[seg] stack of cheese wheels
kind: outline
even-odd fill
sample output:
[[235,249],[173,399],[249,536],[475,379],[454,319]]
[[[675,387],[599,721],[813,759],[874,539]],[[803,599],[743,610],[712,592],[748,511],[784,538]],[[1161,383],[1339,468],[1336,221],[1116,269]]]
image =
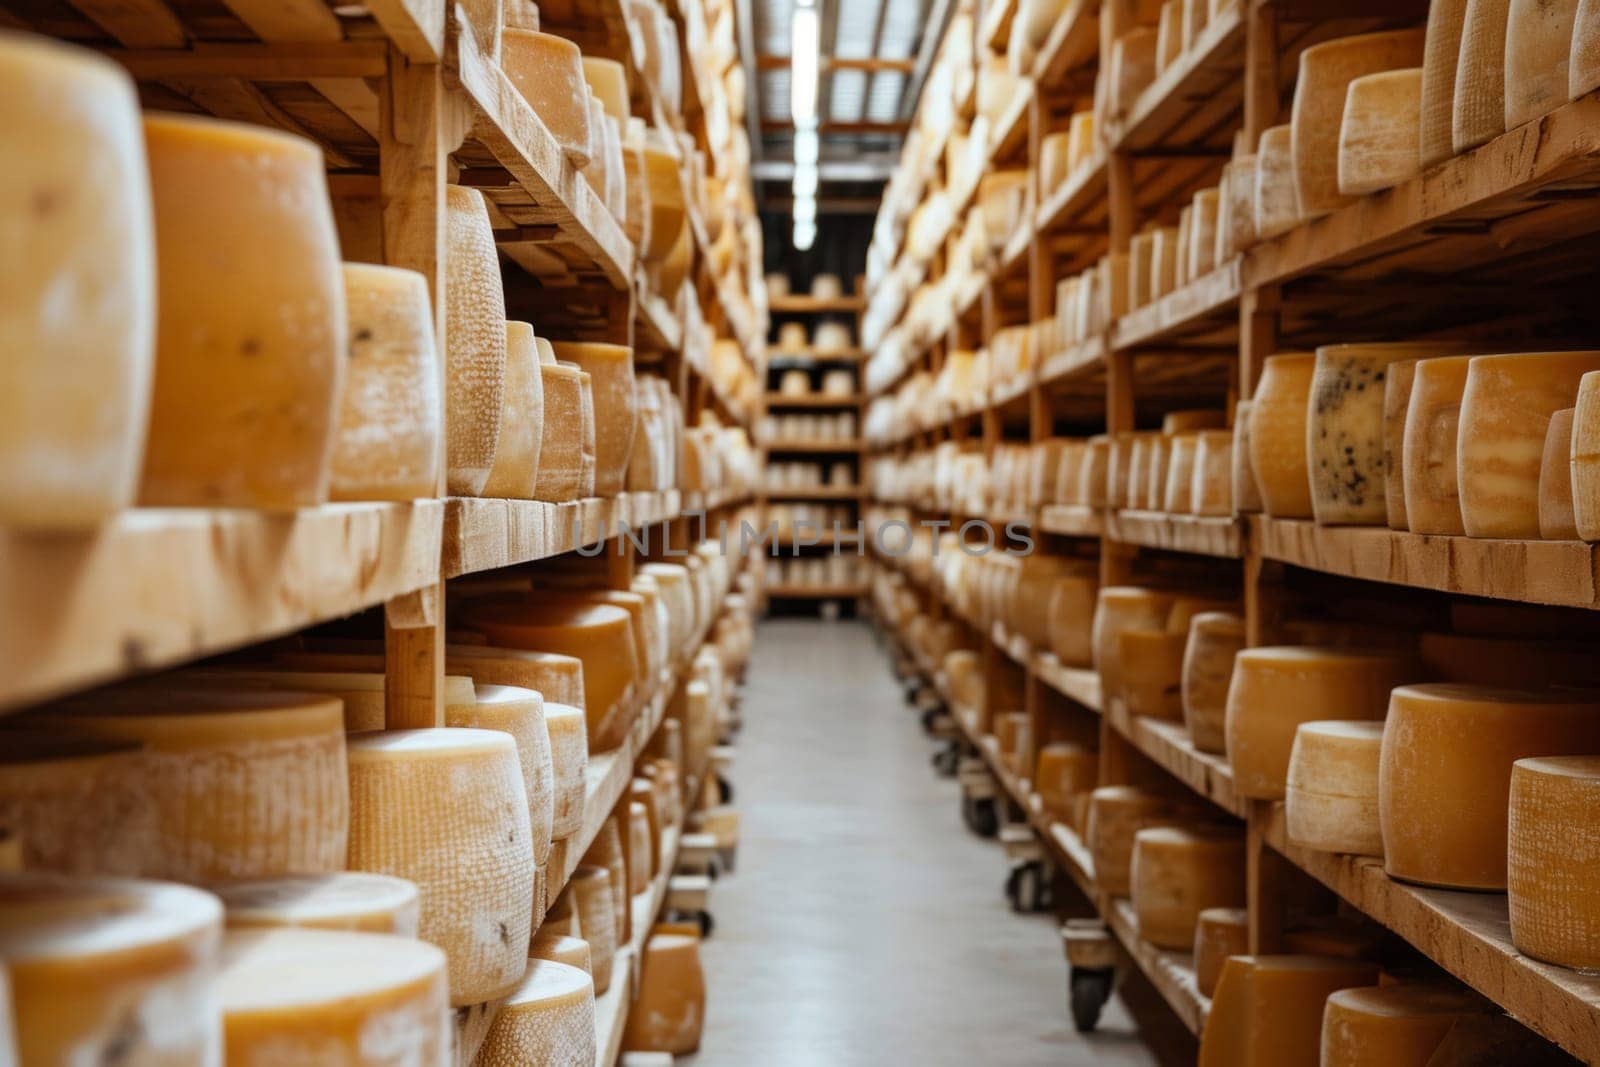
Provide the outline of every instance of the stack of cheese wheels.
[[1469,537],[1534,538],[1540,537],[1538,505],[1539,474],[1549,419],[1557,412],[1573,405],[1583,374],[1600,368],[1600,351],[1531,353],[1474,357],[1469,366],[1461,407],[1457,462],[1463,528]]
[[344,366],[346,315],[338,244],[320,148],[307,139],[262,127],[187,115],[149,114],[144,125],[155,220],[158,299],[156,369],[139,502],[158,506],[232,506],[291,509],[325,502]]
[[1169,795],[1131,786],[1103,786],[1093,790],[1089,799],[1085,838],[1093,856],[1097,885],[1101,890],[1114,896],[1126,896],[1130,889],[1129,873],[1135,833],[1147,826],[1168,825],[1178,820],[1178,805]]
[[1293,127],[1287,124],[1272,127],[1262,132],[1258,143],[1256,155],[1254,201],[1254,230],[1258,239],[1267,240],[1281,235],[1296,227],[1304,216],[1300,207],[1293,155]]
[[1385,519],[1391,529],[1408,530],[1405,494],[1404,431],[1418,360],[1402,358],[1389,363],[1385,370],[1383,390],[1383,455]]
[[533,110],[575,167],[585,167],[594,157],[595,147],[588,87],[583,71],[582,55],[577,45],[562,37],[531,30],[509,29],[503,33],[502,67],[511,82]]
[[1225,959],[1248,953],[1248,912],[1245,908],[1213,907],[1201,911],[1195,923],[1193,947],[1194,970],[1197,989],[1205,998],[1213,997]]
[[1186,827],[1169,826],[1141,828],[1134,837],[1129,873],[1130,891],[1141,938],[1159,947],[1183,951],[1193,945],[1197,918],[1206,908],[1242,906],[1245,902],[1245,847],[1242,833],[1225,827]]
[[1464,530],[1459,499],[1457,449],[1462,401],[1472,356],[1451,356],[1419,361],[1413,368],[1411,394],[1405,407],[1403,441],[1403,478],[1404,512],[1409,530],[1425,534],[1462,534]]
[[1313,513],[1307,440],[1309,420],[1308,411],[1316,362],[1314,353],[1292,353],[1270,356],[1265,362],[1250,408],[1249,448],[1250,464],[1265,513],[1274,518],[1311,518]]
[[1098,754],[1089,749],[1066,742],[1052,742],[1039,747],[1034,776],[1034,786],[1044,810],[1058,821],[1071,823],[1076,797],[1094,789],[1098,776]]
[[[446,1061],[452,1043],[446,957],[438,948],[414,939],[382,934],[326,930],[270,929],[230,931],[225,937],[216,992],[222,1009],[226,1063],[257,1067],[291,1063],[331,1062],[378,1067],[403,1059],[420,1064]],[[381,1032],[393,1045],[375,1038]]]
[[[149,176],[134,84],[121,67],[87,50],[61,46],[37,37],[10,33],[0,43],[0,91],[8,102],[7,122],[0,134],[0,153],[10,162],[0,183],[0,199],[12,206],[0,269],[0,333],[6,337],[8,387],[0,404],[0,522],[14,528],[75,529],[92,527],[135,501],[153,374],[157,284]],[[68,313],[52,313],[58,293],[77,293]],[[38,197],[41,210],[22,211],[29,197]]]
[[1313,515],[1319,524],[1383,525],[1387,519],[1385,439],[1385,389],[1387,372],[1398,361],[1451,353],[1461,346],[1442,342],[1327,345],[1317,350],[1307,409],[1306,436]]
[[216,1064],[219,1022],[215,994],[223,908],[212,894],[171,883],[95,877],[76,878],[46,874],[0,874],[0,970],[8,975],[10,988],[6,1010],[15,1028],[16,1053],[21,1064],[115,1063]]
[[498,645],[570,655],[582,661],[589,750],[593,753],[612,751],[625,740],[633,698],[642,679],[639,675],[641,659],[632,616],[624,608],[566,594],[542,594],[536,597],[497,599],[468,605],[467,622]]
[[1372,1063],[1375,1055],[1382,1056],[1381,1062],[1398,1067],[1426,1067],[1450,1030],[1461,1020],[1486,1013],[1491,1006],[1466,989],[1437,985],[1400,982],[1386,985],[1345,988],[1328,995],[1322,1021],[1321,1064],[1325,1067],[1356,1067]]
[[[500,434],[507,358],[504,297],[498,257],[485,199],[479,191],[452,185],[446,187],[444,212],[445,320],[445,412],[448,489],[453,495],[480,496],[492,469]],[[550,392],[546,381],[546,429],[548,433]]]
[[1320,851],[1382,856],[1383,846],[1378,814],[1378,773],[1384,723],[1375,721],[1313,721],[1298,726],[1290,755],[1285,796],[1286,831],[1291,842]]
[[1193,744],[1202,752],[1221,753],[1226,752],[1226,734],[1225,727],[1228,691],[1233,673],[1235,655],[1245,647],[1245,621],[1238,615],[1227,612],[1203,612],[1191,617],[1182,665],[1181,694],[1183,718]]
[[418,935],[420,899],[416,885],[406,879],[378,874],[351,871],[317,876],[292,876],[256,881],[213,884],[210,888],[220,897],[226,910],[225,921],[229,928],[277,927],[284,926],[392,934],[413,938]]
[[351,811],[341,701],[324,695],[196,687],[179,690],[134,687],[101,691],[45,710],[30,720],[55,733],[142,746],[137,759],[138,792],[155,811],[155,842],[141,865],[143,874],[195,883],[343,870]]
[[541,448],[544,406],[543,380],[535,335],[531,326],[526,322],[508,321],[504,323],[506,358],[501,397],[502,408],[493,464],[482,491],[483,496],[518,499],[534,497]]
[[615,959],[620,940],[616,922],[615,902],[612,894],[610,870],[602,866],[581,865],[573,871],[562,897],[571,897],[568,907],[575,916],[579,933],[590,945],[593,979],[596,995],[604,994],[610,987]]
[[582,968],[538,958],[530,962],[522,982],[503,1003],[474,1062],[482,1067],[518,1067],[529,1064],[591,1065],[596,1059],[595,983]]
[[419,272],[363,263],[345,263],[343,276],[346,300],[348,357],[331,466],[330,497],[335,500],[403,500],[434,495],[437,489],[442,409],[433,317],[426,279]]
[[1318,1063],[1320,1055],[1323,1014],[1327,996],[1341,989],[1374,986],[1379,982],[1379,966],[1362,960],[1304,955],[1240,955],[1225,960],[1202,1034],[1198,1060],[1199,1067],[1266,1067],[1270,1065]]
[[1415,176],[1421,168],[1418,152],[1423,71],[1419,66],[1365,75],[1350,81],[1338,141],[1337,166],[1337,189],[1342,196],[1358,196],[1394,186]]
[[638,996],[629,1014],[622,1042],[625,1050],[668,1052],[676,1056],[691,1054],[699,1048],[704,1020],[706,990],[699,949],[699,938],[689,934],[662,931],[653,933],[645,942],[640,967]]
[[498,730],[439,728],[355,734],[349,738],[351,801],[349,867],[409,878],[421,893],[419,936],[443,949],[449,960],[451,1004],[459,1006],[503,998],[522,977],[531,933],[535,867],[528,805],[515,740]]
[[157,812],[143,794],[146,776],[141,766],[137,742],[93,739],[50,731],[12,728],[5,729],[0,750],[0,839],[15,843],[22,869],[70,874],[138,875],[143,872],[158,846]]
[[1349,649],[1289,646],[1244,649],[1237,654],[1228,696],[1225,728],[1227,754],[1239,795],[1256,799],[1283,799],[1290,757],[1297,728],[1303,723],[1331,718],[1382,720],[1391,689],[1417,679],[1420,668],[1412,657],[1401,652],[1373,649]]
[[1024,637],[1033,648],[1042,649],[1051,647],[1054,598],[1060,585],[1069,584],[1081,594],[1094,588],[1094,564],[1036,552],[1020,560],[1017,585],[1012,597],[1008,621],[1010,628]]
[[611,497],[623,490],[637,425],[638,407],[632,349],[623,345],[583,342],[559,342],[552,344],[558,361],[573,363],[590,376],[593,392],[596,472],[594,494]]
[[1386,870],[1392,876],[1420,883],[1463,889],[1505,890],[1507,874],[1507,798],[1514,762],[1523,757],[1576,755],[1600,751],[1600,693],[1583,690],[1517,690],[1453,684],[1407,685],[1393,691],[1382,744],[1379,778],[1379,808]]
[[1121,655],[1121,634],[1126,630],[1164,631],[1173,601],[1172,593],[1141,587],[1117,586],[1100,589],[1093,624],[1091,637],[1094,665],[1100,677],[1102,690],[1108,697],[1121,697],[1123,682]]
[[1590,903],[1600,894],[1600,874],[1591,860],[1600,805],[1600,756],[1577,756],[1562,758],[1526,758],[1515,761],[1511,774],[1507,844],[1507,883],[1512,940],[1518,950],[1531,957],[1592,973],[1600,968],[1600,924]]
[[1571,446],[1575,413],[1572,407],[1553,413],[1548,426],[1541,463],[1537,492],[1540,536],[1548,540],[1574,540],[1578,538],[1572,490],[1571,463]]
[[534,690],[502,685],[475,685],[464,679],[458,686],[447,685],[445,719],[446,727],[491,730],[507,733],[515,742],[529,813],[531,841],[534,861],[537,866],[543,866],[550,852],[553,816],[553,766],[549,734],[546,728],[542,695]]
[[533,941],[530,951],[530,959],[545,960],[564,964],[580,969],[586,974],[592,974],[590,946],[582,937],[546,929],[542,926]]

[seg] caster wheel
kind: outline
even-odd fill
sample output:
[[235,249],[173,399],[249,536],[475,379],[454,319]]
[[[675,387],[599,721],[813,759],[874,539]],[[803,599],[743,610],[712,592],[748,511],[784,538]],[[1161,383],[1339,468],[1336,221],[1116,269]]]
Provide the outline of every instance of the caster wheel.
[[921,723],[925,732],[930,734],[934,732],[936,720],[945,713],[943,706],[935,705],[927,708],[922,712]]
[[[708,911],[700,910],[693,917],[699,926],[702,940],[710,938],[716,927],[712,916]],[[1095,1015],[1098,1016],[1098,1008]]]
[[999,813],[993,798],[973,798],[963,795],[961,808],[963,820],[969,829],[979,837],[992,838],[997,835],[999,823]]
[[960,758],[960,753],[955,745],[951,744],[937,752],[932,759],[932,763],[936,771],[941,777],[952,778],[956,776]]
[[1112,992],[1114,972],[1110,969],[1090,969],[1073,967],[1070,976],[1070,1006],[1076,1030],[1081,1033],[1092,1032],[1097,1025],[1104,1007]]
[[904,689],[904,702],[914,707],[918,704],[918,696],[921,686],[914,681]]
[[1020,914],[1030,914],[1040,911],[1045,905],[1044,898],[1046,894],[1044,874],[1041,864],[1028,862],[1013,867],[1008,877],[1006,885],[1007,895],[1014,911]]
[[722,796],[722,800],[723,804],[730,804],[734,803],[734,789],[730,781],[724,776],[719,773],[716,777],[717,784]]

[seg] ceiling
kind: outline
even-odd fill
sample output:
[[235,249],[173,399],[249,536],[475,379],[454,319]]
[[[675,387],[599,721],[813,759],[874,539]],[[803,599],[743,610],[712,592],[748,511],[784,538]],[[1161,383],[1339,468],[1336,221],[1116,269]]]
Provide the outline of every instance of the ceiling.
[[[897,160],[923,78],[952,5],[949,0],[816,0],[821,16],[821,66],[818,89],[820,160],[819,209],[824,213],[875,210],[880,189]],[[795,0],[738,0],[745,68],[756,73],[748,79],[747,119],[753,150],[758,198],[769,211],[787,208],[793,161],[789,92],[790,22]]]

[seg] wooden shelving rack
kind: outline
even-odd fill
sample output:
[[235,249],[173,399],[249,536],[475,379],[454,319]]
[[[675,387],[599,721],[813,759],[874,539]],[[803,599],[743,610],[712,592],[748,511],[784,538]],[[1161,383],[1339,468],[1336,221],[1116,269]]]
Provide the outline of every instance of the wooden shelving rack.
[[[1179,407],[1226,407],[1252,393],[1267,355],[1329,343],[1435,335],[1492,337],[1531,351],[1594,337],[1592,316],[1566,313],[1591,271],[1581,250],[1600,226],[1600,98],[1580,98],[1409,180],[1263,242],[1073,346],[1037,354],[1025,376],[930,425],[903,427],[867,443],[872,456],[903,458],[949,440],[991,456],[999,445],[1131,430]],[[985,347],[1001,328],[1039,322],[1054,314],[1055,283],[1128,246],[1144,223],[1173,224],[1196,190],[1216,184],[1237,137],[1252,147],[1266,128],[1286,120],[1300,51],[1317,41],[1422,21],[1427,4],[1326,6],[1279,0],[1242,0],[1221,13],[1118,121],[1099,131],[1099,152],[1055,189],[1040,184],[1040,144],[1090,101],[1099,62],[1132,18],[1122,0],[1077,0],[1066,5],[1031,70],[1024,117],[1002,114],[990,143],[989,168],[1027,167],[1030,173],[1024,221],[973,282],[955,294],[947,325],[878,377],[872,398],[889,396],[917,371],[939,372],[951,350]],[[1102,785],[1128,782],[1153,771],[1170,777],[1247,830],[1251,949],[1266,952],[1280,947],[1287,881],[1318,881],[1537,1033],[1587,1062],[1600,1062],[1600,979],[1529,960],[1510,946],[1504,895],[1453,893],[1395,883],[1374,861],[1308,852],[1286,842],[1280,807],[1238,798],[1225,758],[1195,750],[1181,725],[1131,716],[1119,703],[1104,707],[1094,673],[1067,668],[1017,637],[962,618],[927,576],[903,560],[880,554],[880,566],[901,572],[933,617],[960,621],[981,653],[986,677],[1020,675],[1033,741],[1086,738],[1099,746]],[[1151,562],[1198,556],[1222,583],[1238,583],[1251,644],[1261,644],[1285,605],[1306,584],[1359,579],[1359,595],[1407,600],[1443,594],[1573,608],[1600,608],[1600,564],[1595,547],[1581,542],[1478,540],[1247,516],[1204,517],[1050,504],[1024,519],[1048,548],[1099,559],[1101,585],[1136,584]],[[1140,940],[1131,908],[1098,892],[1081,843],[1068,825],[1041,820],[1031,788],[996,760],[993,740],[952,705],[962,729],[1061,870],[1083,889],[1126,954],[1195,1035],[1209,1012],[1182,954],[1157,952]],[[930,190],[952,195],[952,230],[925,263],[910,258],[905,227],[880,218],[873,254],[913,290],[953,270],[957,231],[973,195],[955,187],[939,142],[890,182],[895,195],[917,200]],[[1003,46],[1006,0],[976,0],[974,47]],[[874,509],[958,524],[966,518],[928,500],[872,500]],[[891,636],[950,704],[938,663],[920,662],[903,634]],[[971,99],[956,100],[956,127],[973,119]]]

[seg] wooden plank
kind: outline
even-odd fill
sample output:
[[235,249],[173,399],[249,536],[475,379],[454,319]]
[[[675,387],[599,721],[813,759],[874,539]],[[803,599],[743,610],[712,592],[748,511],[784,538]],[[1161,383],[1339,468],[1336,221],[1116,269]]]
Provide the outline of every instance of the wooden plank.
[[12,707],[268,639],[372,607],[437,581],[443,506],[438,500],[406,503],[333,504],[276,514],[236,509],[130,509],[91,534],[40,536],[0,530],[0,602],[8,606],[0,621],[0,707]]
[[1149,85],[1135,100],[1127,115],[1108,124],[1107,141],[1116,151],[1137,152],[1159,145],[1171,147],[1185,142],[1172,134],[1186,116],[1199,109],[1222,109],[1211,128],[1226,127],[1228,114],[1236,114],[1242,106],[1242,80],[1237,76],[1245,48],[1245,9],[1249,3],[1237,4],[1205,26],[1198,39]]
[[1242,820],[1248,815],[1248,801],[1236,794],[1232,772],[1225,756],[1201,752],[1194,747],[1183,723],[1131,715],[1123,702],[1119,699],[1113,701],[1105,716],[1115,729],[1141,752],[1200,797]]
[[1192,954],[1157,948],[1139,937],[1137,918],[1130,902],[1122,897],[1108,901],[1103,910],[1103,916],[1108,926],[1121,942],[1128,953],[1189,1030],[1198,1036],[1203,1030],[1210,1008],[1210,1000],[1199,993],[1195,979]]
[[409,61],[419,64],[438,64],[445,56],[446,4],[441,0],[364,0],[365,7],[396,47]]
[[632,947],[624,946],[614,956],[611,982],[605,993],[596,997],[594,1005],[595,1029],[595,1067],[613,1067],[620,1059],[624,1034],[635,991],[633,987],[636,955]]
[[1028,660],[1028,668],[1052,689],[1087,709],[1099,713],[1103,707],[1100,681],[1097,672],[1091,669],[1064,667],[1052,652],[1036,652]]
[[223,5],[264,42],[308,42],[315,41],[334,42],[342,39],[343,32],[338,20],[323,0],[223,0]]
[[1103,534],[1105,527],[1105,517],[1102,511],[1086,505],[1072,505],[1054,504],[1041,507],[1038,526],[1042,532],[1063,536],[1098,537]]
[[554,557],[615,538],[624,524],[635,530],[662,523],[681,514],[683,496],[675,490],[656,493],[626,493],[614,498],[591,498],[560,504],[537,501],[450,497],[444,504],[442,575],[447,578]]
[[190,49],[106,49],[103,54],[119,63],[138,81],[189,80],[238,80],[248,82],[297,82],[315,79],[343,79],[382,78],[388,74],[387,49],[381,42],[316,42],[264,44],[202,44]]
[[1155,511],[1121,510],[1107,513],[1105,517],[1106,537],[1122,543],[1170,551],[1185,552],[1222,558],[1242,558],[1244,551],[1245,525],[1243,521],[1230,516],[1204,516],[1171,514]]
[[865,304],[861,298],[847,295],[836,298],[822,298],[801,294],[792,294],[771,299],[768,311],[780,314],[853,313],[865,311]]
[[858,407],[863,403],[865,398],[858,394],[841,394],[837,395],[818,393],[803,395],[791,395],[775,392],[768,392],[765,401],[767,408],[822,409]]
[[1214,329],[1233,320],[1241,293],[1240,274],[1241,260],[1236,258],[1153,302],[1133,310],[1119,319],[1113,327],[1112,344],[1115,349],[1123,350],[1171,342],[1177,337],[1207,328]]
[[1099,43],[1097,0],[1071,0],[1070,4],[1060,15],[1036,58],[1033,77],[1041,92],[1054,91],[1098,55]]
[[71,5],[121,44],[129,48],[146,49],[182,48],[187,42],[187,34],[171,8],[161,0],[69,0]]

